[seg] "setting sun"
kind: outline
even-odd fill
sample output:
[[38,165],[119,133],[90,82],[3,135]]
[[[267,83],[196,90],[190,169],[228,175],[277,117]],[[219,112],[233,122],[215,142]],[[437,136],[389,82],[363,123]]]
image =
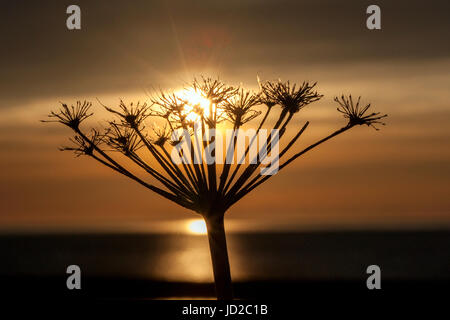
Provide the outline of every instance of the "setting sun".
[[198,220],[192,220],[188,222],[187,229],[190,233],[199,235],[208,233],[207,232],[207,230],[206,226],[205,221],[201,219],[196,219]]
[[208,117],[210,113],[210,101],[204,97],[203,97],[201,93],[193,89],[186,89],[178,93],[181,98],[186,100],[189,103],[185,107],[185,111],[187,115],[187,121],[199,121],[199,115],[196,111],[196,108],[200,108],[202,111],[205,117]]

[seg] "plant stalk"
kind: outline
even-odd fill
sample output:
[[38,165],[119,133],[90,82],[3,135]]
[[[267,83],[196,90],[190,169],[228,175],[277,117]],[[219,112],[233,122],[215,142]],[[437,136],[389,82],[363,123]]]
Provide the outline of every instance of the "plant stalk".
[[205,216],[205,220],[207,228],[213,270],[214,276],[217,299],[220,300],[233,300],[231,275],[227,247],[224,225],[224,216],[222,213],[218,214],[214,213]]

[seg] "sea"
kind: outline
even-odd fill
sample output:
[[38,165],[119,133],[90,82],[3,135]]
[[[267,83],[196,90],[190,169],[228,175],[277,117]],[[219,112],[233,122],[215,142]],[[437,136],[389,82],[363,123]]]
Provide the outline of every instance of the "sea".
[[[50,294],[66,290],[67,266],[79,265],[84,281],[84,288],[93,296],[122,296],[175,297],[181,295],[214,296],[213,277],[207,236],[176,233],[163,234],[127,233],[53,233],[46,234],[0,234],[0,278],[3,288],[8,288],[8,292],[19,294],[33,290]],[[366,290],[367,268],[373,264],[380,267],[383,284],[390,286],[401,284],[409,288],[415,285],[450,285],[450,231],[371,231],[337,231],[228,233],[228,246],[232,277],[242,295],[252,297],[260,294],[259,288],[265,285],[268,290],[301,284],[311,287],[343,286],[347,285]]]

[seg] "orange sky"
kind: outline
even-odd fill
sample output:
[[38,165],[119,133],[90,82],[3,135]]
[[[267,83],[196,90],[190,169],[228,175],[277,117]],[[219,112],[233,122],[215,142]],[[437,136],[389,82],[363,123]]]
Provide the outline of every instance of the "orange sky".
[[[227,7],[197,3],[189,7],[175,2],[155,4],[138,3],[133,7],[80,3],[84,12],[83,29],[78,33],[64,30],[64,16],[55,19],[62,6],[49,4],[40,8],[49,17],[36,22],[24,8],[8,6],[11,28],[0,32],[9,49],[1,53],[0,67],[3,71],[0,94],[0,199],[1,205],[0,226],[2,230],[50,228],[130,228],[192,218],[192,214],[89,159],[58,151],[57,146],[65,144],[71,131],[60,126],[39,123],[61,100],[71,103],[79,99],[91,99],[113,104],[121,97],[128,101],[147,98],[146,92],[159,88],[177,89],[194,76],[201,74],[217,76],[228,83],[256,89],[256,78],[318,81],[318,91],[326,96],[296,116],[295,122],[298,126],[306,120],[312,121],[297,149],[346,124],[331,98],[346,92],[361,96],[379,111],[390,114],[386,126],[379,131],[360,126],[330,141],[299,159],[241,201],[228,212],[229,221],[251,228],[398,227],[450,227],[450,111],[449,107],[450,59],[448,42],[442,43],[449,26],[438,7],[420,7],[420,3],[413,2],[409,10],[402,11],[402,7],[381,3],[384,20],[383,29],[377,33],[369,32],[357,17],[363,19],[364,8],[359,4],[347,4],[342,9],[324,0],[325,9],[309,5],[295,17],[292,12],[296,4],[288,3],[283,6],[265,3],[237,2]],[[329,20],[330,15],[343,16],[343,21],[334,26]],[[100,111],[96,120],[105,120],[106,114]],[[94,102],[94,111],[102,107]],[[116,17],[113,24],[107,15]]]

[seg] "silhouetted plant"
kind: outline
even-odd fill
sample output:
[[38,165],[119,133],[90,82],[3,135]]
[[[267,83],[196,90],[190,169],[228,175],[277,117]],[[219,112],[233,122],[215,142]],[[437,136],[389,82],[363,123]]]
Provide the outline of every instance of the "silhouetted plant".
[[[269,114],[278,106],[280,111],[272,128],[279,130],[279,142],[284,137],[287,127],[294,115],[310,104],[322,98],[314,89],[316,85],[304,81],[301,86],[281,81],[260,83],[260,92],[253,92],[227,85],[216,79],[202,78],[194,80],[191,86],[185,89],[186,94],[166,93],[162,92],[148,103],[126,104],[121,100],[118,110],[105,106],[106,110],[118,117],[118,122],[112,120],[102,133],[94,128],[89,134],[80,129],[80,124],[90,116],[91,103],[85,102],[69,107],[64,103],[58,113],[53,111],[45,122],[60,122],[74,130],[73,146],[60,148],[64,150],[74,151],[77,156],[86,155],[119,173],[132,179],[151,190],[183,207],[200,214],[206,222],[217,294],[218,299],[232,299],[232,288],[224,224],[224,214],[232,205],[271,177],[271,175],[261,175],[257,171],[276,142],[271,133],[265,139],[265,143],[258,145],[258,156],[247,164],[243,163],[253,145],[259,132],[267,121]],[[298,129],[297,133],[279,153],[277,161],[285,160],[279,165],[279,171],[299,157],[326,141],[358,125],[374,126],[388,115],[367,112],[371,105],[361,106],[359,97],[355,104],[351,97],[334,98],[339,105],[337,109],[348,120],[344,126],[284,160],[286,154],[308,127],[308,121]],[[223,119],[231,123],[234,129],[226,150],[226,157],[236,158],[235,166],[227,161],[223,164],[198,162],[214,141],[214,136],[200,142],[195,139],[198,129],[204,137],[208,129],[216,129]],[[259,117],[263,112],[253,109],[259,105],[265,106],[265,111],[241,158],[237,160],[236,144],[241,126]],[[152,177],[160,186],[144,181],[118,160],[110,151],[119,152]],[[177,165],[171,157],[174,147],[187,139],[195,140],[190,145],[190,152],[176,151],[183,161]],[[149,137],[144,122],[150,117],[159,117],[165,122],[164,127],[153,128],[153,137]],[[158,165],[151,165],[144,153],[151,155]],[[202,101],[190,101],[189,95],[197,95]],[[177,129],[184,129],[189,135],[176,135]],[[215,149],[210,155],[215,156]]]

